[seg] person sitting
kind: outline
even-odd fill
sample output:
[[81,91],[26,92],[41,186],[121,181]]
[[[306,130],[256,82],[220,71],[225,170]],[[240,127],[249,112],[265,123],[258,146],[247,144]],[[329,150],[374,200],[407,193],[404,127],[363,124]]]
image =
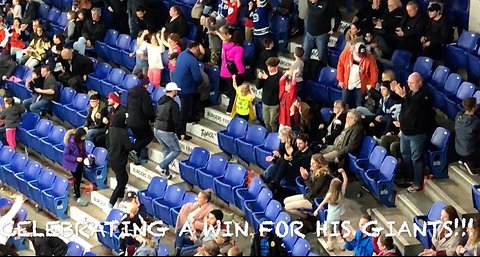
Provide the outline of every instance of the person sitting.
[[97,40],[103,40],[106,30],[106,25],[100,20],[101,14],[101,9],[96,7],[91,10],[92,18],[91,20],[87,20],[84,24],[82,28],[82,32],[81,36],[78,41],[74,43],[74,49],[80,49],[79,53],[83,55],[86,48],[87,49],[93,49]]
[[[278,150],[273,152],[272,156],[266,157],[266,161],[272,163],[264,172],[261,176],[263,180],[267,183],[271,183],[276,176],[275,172],[276,173],[280,170],[286,169],[285,168],[292,159],[296,146],[294,142],[295,138],[295,134],[293,132],[290,128],[284,128],[279,131],[280,144]],[[276,188],[276,186],[272,184],[271,189]]]
[[336,100],[333,105],[333,112],[327,124],[320,124],[318,128],[320,129],[319,138],[320,136],[319,143],[319,148],[320,150],[324,149],[327,145],[333,145],[335,140],[341,133],[344,130],[346,122],[346,103],[341,100]]
[[120,256],[123,256],[124,253],[126,257],[127,256],[132,256],[136,249],[139,243],[132,235],[134,234],[134,227],[142,228],[148,224],[143,214],[139,212],[140,208],[140,203],[136,193],[132,191],[130,191],[125,194],[124,201],[126,211],[122,217],[120,223],[118,227],[118,231],[127,231],[130,236],[120,235]]
[[468,237],[468,238],[465,245],[458,245],[456,249],[456,255],[459,256],[479,256],[480,252],[480,220],[477,216],[476,218],[472,219],[468,226],[467,230],[466,230]]
[[64,49],[61,51],[62,63],[64,69],[63,73],[59,77],[60,81],[66,86],[72,87],[78,92],[85,92],[84,83],[87,79],[87,75],[94,71],[93,61],[88,58],[71,49]]
[[46,54],[50,47],[50,42],[44,33],[44,29],[39,25],[33,35],[33,38],[29,45],[23,53],[22,59],[25,61],[26,59],[25,66],[33,71],[35,67],[46,59]]
[[106,124],[102,120],[108,116],[108,110],[105,102],[101,100],[100,94],[93,94],[90,98],[90,102],[86,122],[84,128],[87,132],[86,136],[86,140],[88,140],[92,142],[96,145],[97,140],[97,136],[105,134],[106,128]]
[[42,112],[45,112],[50,110],[51,101],[56,99],[58,95],[58,88],[55,79],[53,75],[50,71],[50,67],[48,65],[44,65],[41,69],[41,75],[44,79],[42,88],[34,88],[33,91],[35,92],[32,98],[24,100],[23,103],[24,106],[27,110],[41,115]]
[[[54,236],[43,237],[34,235],[33,222],[31,221],[26,221],[30,223],[28,223],[25,228],[26,233],[31,233],[31,236],[26,238],[32,243],[36,256],[66,256],[68,250],[68,246],[63,240],[58,237]],[[46,231],[41,228],[35,227],[35,233],[46,235]]]

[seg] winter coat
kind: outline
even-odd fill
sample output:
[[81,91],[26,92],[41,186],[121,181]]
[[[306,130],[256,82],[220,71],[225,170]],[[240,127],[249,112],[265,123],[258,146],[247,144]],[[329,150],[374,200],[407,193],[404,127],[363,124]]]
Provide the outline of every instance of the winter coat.
[[86,156],[85,141],[83,141],[80,145],[80,149],[79,147],[74,140],[75,129],[72,129],[66,132],[64,139],[64,143],[65,147],[64,146],[63,161],[63,167],[67,170],[71,172],[76,172],[77,167],[79,163],[75,160],[80,156],[83,160]]
[[180,132],[181,128],[181,122],[180,111],[178,103],[171,97],[167,95],[163,95],[158,101],[157,113],[154,128],[162,131],[169,132]]
[[223,43],[222,48],[222,52],[221,57],[222,61],[221,64],[220,77],[225,78],[231,78],[232,74],[228,71],[227,66],[227,61],[234,62],[237,68],[238,72],[238,74],[242,74],[245,72],[245,68],[243,62],[243,58],[244,50],[242,46],[236,45],[235,44],[231,42],[226,42],[228,43]]
[[129,114],[127,120],[127,127],[144,127],[149,125],[149,121],[154,121],[155,117],[155,112],[151,103],[150,95],[146,89],[142,86],[137,86],[132,88],[128,91],[127,104],[127,113]]
[[199,61],[191,51],[187,49],[180,53],[177,59],[176,69],[173,75],[173,80],[181,89],[178,94],[191,94],[198,93],[198,88],[203,79],[201,74]]
[[[368,54],[359,61],[360,71],[361,90],[364,95],[367,91],[367,85],[375,86],[377,84],[378,76],[378,69],[374,55]],[[345,48],[339,57],[339,61],[337,67],[337,78],[339,83],[343,83],[343,90],[348,90],[348,85],[351,67],[353,64],[353,54],[351,49]]]
[[0,119],[3,119],[6,128],[15,128],[20,124],[21,120],[21,116],[25,111],[25,107],[24,109],[23,105],[17,104],[19,105],[14,105],[4,109],[0,114]]
[[477,116],[467,115],[464,113],[458,113],[455,119],[455,130],[456,134],[455,139],[455,148],[458,155],[465,157],[480,152],[480,120]]

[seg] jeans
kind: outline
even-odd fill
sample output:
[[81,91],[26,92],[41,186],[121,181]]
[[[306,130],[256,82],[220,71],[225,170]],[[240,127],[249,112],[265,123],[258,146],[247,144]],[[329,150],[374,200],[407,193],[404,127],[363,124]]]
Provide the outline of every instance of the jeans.
[[357,88],[352,90],[347,90],[343,89],[342,92],[342,101],[348,104],[348,105],[350,109],[362,106],[363,96],[361,89]]
[[265,126],[268,132],[277,132],[279,124],[278,125],[279,111],[279,105],[271,106],[267,106],[269,105],[262,104],[262,117],[265,124]]
[[422,185],[424,165],[423,160],[423,156],[427,138],[426,134],[408,135],[403,135],[403,133],[400,137],[400,150],[402,155],[403,161],[403,171],[405,174],[407,180],[413,179],[413,184],[420,187]]
[[368,108],[361,106],[359,106],[355,109],[361,114],[365,116],[374,116],[377,114],[372,113]]
[[303,42],[303,47],[305,51],[303,58],[305,60],[309,60],[311,56],[311,53],[314,45],[315,43],[318,51],[318,58],[326,67],[327,61],[327,46],[329,38],[329,34],[327,33],[326,33],[316,36],[311,35],[308,31],[305,34],[304,44]]
[[177,135],[173,132],[166,132],[158,129],[154,129],[154,134],[162,148],[164,158],[162,162],[158,166],[163,170],[165,170],[167,177],[169,174],[168,167],[173,161],[181,152],[179,141]]
[[23,103],[24,107],[29,111],[36,113],[40,115],[42,111],[49,111],[50,109],[50,102],[46,100],[40,100],[36,102],[32,102],[34,98],[30,98],[23,101]]
[[174,246],[175,244],[175,249],[181,249],[185,247],[186,246],[190,246],[194,244],[194,242],[193,242],[189,239],[190,235],[189,233],[182,233],[184,234],[180,235],[181,228],[177,228],[176,231],[175,235],[175,239]]

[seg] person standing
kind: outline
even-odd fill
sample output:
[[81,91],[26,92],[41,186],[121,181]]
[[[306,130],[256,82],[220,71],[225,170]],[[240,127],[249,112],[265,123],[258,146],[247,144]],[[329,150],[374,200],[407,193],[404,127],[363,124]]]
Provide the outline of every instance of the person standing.
[[447,44],[453,41],[453,29],[447,17],[442,14],[442,9],[439,3],[432,3],[428,9],[427,8],[429,19],[427,23],[426,28],[425,34],[420,38],[423,48],[422,55],[430,57],[434,59],[442,59],[442,49],[443,45]]
[[170,174],[169,170],[169,166],[173,161],[181,152],[180,144],[177,136],[182,130],[182,124],[179,107],[178,103],[173,99],[177,96],[177,92],[182,90],[175,83],[171,82],[166,85],[166,95],[162,96],[158,101],[157,114],[154,126],[154,134],[163,149],[164,160],[154,169],[159,173],[169,179],[174,178],[173,174]]
[[114,101],[118,105],[113,115],[110,116],[111,125],[108,130],[107,149],[108,147],[108,166],[110,166],[114,172],[117,181],[117,185],[112,194],[109,203],[110,207],[113,207],[117,202],[120,199],[125,195],[126,184],[127,185],[129,177],[126,168],[129,153],[133,148],[134,146],[129,139],[126,122],[126,113],[125,108],[119,106],[118,94],[114,93],[110,93],[109,98],[109,106],[111,101]]
[[266,128],[268,132],[277,132],[279,126],[278,122],[279,114],[279,106],[280,102],[279,97],[279,90],[280,86],[279,82],[282,75],[278,70],[278,66],[280,62],[279,58],[275,57],[270,57],[266,62],[267,68],[267,72],[261,70],[258,74],[259,81],[258,79],[257,89],[263,89],[262,94],[262,116]]
[[203,80],[200,69],[200,64],[197,58],[200,52],[200,44],[194,41],[189,44],[187,49],[180,53],[177,62],[176,69],[173,76],[173,81],[175,84],[180,86],[181,91],[180,95],[181,105],[181,125],[179,128],[181,139],[188,140],[192,138],[186,135],[186,123],[195,121],[196,109],[199,99],[199,91],[198,89]]
[[128,18],[127,13],[127,1],[125,0],[103,0],[104,4],[107,8],[111,15],[112,22],[111,24],[113,28],[119,31],[119,33],[123,34],[128,32],[128,23],[126,22]]
[[86,132],[84,128],[79,128],[75,130],[71,129],[65,134],[64,141],[65,148],[63,154],[63,166],[66,170],[70,171],[74,179],[74,191],[77,203],[82,206],[86,206],[87,202],[81,198],[80,187],[83,175],[83,162],[87,155],[85,146]]
[[155,112],[151,103],[150,95],[147,90],[150,83],[148,77],[143,77],[139,82],[138,86],[132,88],[128,91],[127,102],[127,111],[128,115],[127,120],[127,125],[135,136],[136,140],[133,149],[130,153],[130,157],[134,160],[136,166],[141,164],[141,156],[149,155],[148,154],[142,155],[142,151],[146,151],[146,146],[153,140],[153,133],[149,124],[149,122],[154,122],[155,118]]
[[433,108],[432,100],[428,89],[423,83],[422,77],[419,73],[415,72],[409,76],[407,81],[409,90],[406,88],[402,88],[395,80],[391,84],[391,88],[402,98],[401,103],[401,109],[399,117],[399,121],[393,123],[400,128],[400,149],[403,159],[403,176],[408,182],[412,181],[412,185],[408,188],[408,192],[416,192],[420,190],[423,181],[424,161],[424,152],[427,141],[427,136],[432,132],[435,122],[435,112]]
[[455,149],[460,158],[460,160],[463,165],[471,175],[479,176],[480,170],[480,119],[475,114],[478,109],[478,105],[475,98],[471,97],[463,100],[462,105],[465,111],[457,114],[455,121]]
[[0,119],[4,120],[4,126],[0,127],[0,137],[3,143],[5,138],[6,141],[11,148],[15,150],[16,146],[16,127],[20,124],[22,115],[25,111],[24,106],[15,104],[14,99],[9,97],[4,100],[5,109],[0,107]]

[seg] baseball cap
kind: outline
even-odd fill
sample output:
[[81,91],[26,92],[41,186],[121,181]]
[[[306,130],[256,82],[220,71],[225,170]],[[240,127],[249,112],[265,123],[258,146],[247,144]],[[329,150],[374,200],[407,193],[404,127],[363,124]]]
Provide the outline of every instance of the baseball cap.
[[436,3],[433,3],[426,9],[431,12],[437,11],[441,11],[441,7],[440,4]]
[[124,201],[129,202],[137,198],[137,193],[133,191],[128,191],[125,195]]
[[181,91],[181,90],[176,83],[172,82],[171,82],[167,84],[165,88],[165,91]]
[[360,42],[355,45],[355,51],[360,57],[361,55],[361,57],[366,55],[367,53],[367,49],[364,43]]

